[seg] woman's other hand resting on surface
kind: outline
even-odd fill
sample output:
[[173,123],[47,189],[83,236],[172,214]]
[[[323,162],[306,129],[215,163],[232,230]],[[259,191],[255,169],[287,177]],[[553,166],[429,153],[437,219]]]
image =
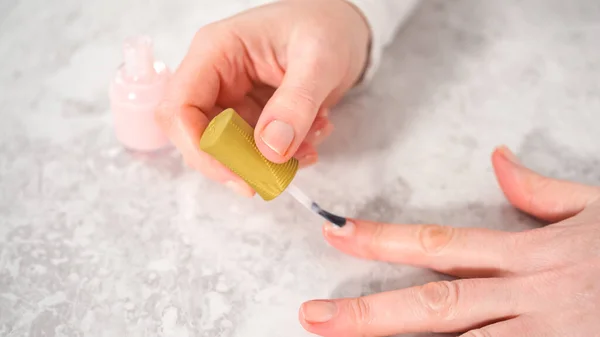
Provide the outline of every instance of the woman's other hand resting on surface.
[[553,224],[530,231],[512,233],[480,228],[455,228],[437,225],[385,224],[357,220],[341,229],[325,224],[324,236],[331,245],[345,253],[363,258],[413,265],[464,278],[450,282],[445,281],[357,298],[311,301],[302,305],[300,312],[301,323],[308,331],[326,337],[385,336],[414,332],[465,332],[464,337],[512,337],[516,336],[547,337],[585,337],[600,336],[600,210],[600,188],[544,177],[521,165],[514,155],[504,147],[493,153],[492,161],[499,184],[509,201],[520,210]]
[[367,23],[358,8],[344,0],[286,0],[255,8],[204,27],[195,36],[187,54],[175,74],[165,99],[156,113],[158,121],[173,143],[179,149],[188,165],[200,171],[210,178],[226,184],[242,195],[252,196],[255,192],[243,180],[198,148],[199,139],[210,119],[226,108],[232,107],[255,128],[255,138],[258,148],[272,162],[283,162],[295,156],[303,167],[317,161],[316,147],[334,129],[328,118],[328,110],[359,80],[368,62],[370,31]]

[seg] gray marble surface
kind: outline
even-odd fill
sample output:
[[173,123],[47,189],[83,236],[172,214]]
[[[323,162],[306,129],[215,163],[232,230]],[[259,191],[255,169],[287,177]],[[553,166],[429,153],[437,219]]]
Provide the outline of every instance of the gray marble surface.
[[[300,303],[314,298],[358,295],[409,286],[443,278],[427,270],[354,259],[329,247],[321,236],[320,221],[285,195],[270,203],[240,198],[185,167],[175,150],[151,156],[126,153],[113,138],[106,87],[120,59],[120,42],[127,34],[143,32],[155,37],[157,54],[175,68],[197,27],[250,6],[252,1],[169,0],[151,1],[64,0],[59,2],[2,0],[0,10],[0,336],[208,336],[215,337],[252,336],[293,337],[308,336],[296,321]],[[322,160],[316,167],[302,171],[297,183],[327,207],[350,216],[393,222],[422,222],[521,230],[538,225],[508,206],[496,184],[489,158],[494,146],[506,143],[530,166],[546,174],[589,183],[600,183],[600,2],[595,0],[455,1],[425,1],[385,55],[381,71],[365,93],[347,98],[335,111],[336,132],[321,150]]]

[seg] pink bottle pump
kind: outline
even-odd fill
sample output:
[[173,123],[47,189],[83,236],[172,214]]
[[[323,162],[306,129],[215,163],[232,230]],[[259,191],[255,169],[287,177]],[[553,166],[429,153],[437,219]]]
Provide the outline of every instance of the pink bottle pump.
[[109,88],[109,93],[116,137],[125,147],[131,150],[145,152],[152,152],[163,148],[169,145],[169,140],[160,129],[155,120],[155,110],[162,98],[171,73],[163,62],[155,61],[152,40],[146,36],[134,36],[126,39],[123,48],[124,63],[118,70]]

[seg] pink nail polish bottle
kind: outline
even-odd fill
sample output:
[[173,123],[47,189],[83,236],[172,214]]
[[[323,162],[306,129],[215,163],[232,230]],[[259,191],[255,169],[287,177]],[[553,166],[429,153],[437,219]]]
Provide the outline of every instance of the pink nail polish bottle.
[[155,61],[152,40],[146,36],[134,36],[126,39],[123,46],[124,63],[119,68],[109,88],[109,93],[116,137],[125,147],[131,150],[143,152],[151,152],[164,148],[169,145],[169,141],[165,134],[159,128],[154,115],[156,108],[163,96],[171,73],[163,62]]

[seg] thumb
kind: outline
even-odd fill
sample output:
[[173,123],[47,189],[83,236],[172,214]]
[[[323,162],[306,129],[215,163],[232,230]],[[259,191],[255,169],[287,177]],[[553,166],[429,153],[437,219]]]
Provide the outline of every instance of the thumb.
[[287,161],[295,154],[307,135],[323,103],[338,85],[341,80],[328,69],[327,63],[320,58],[311,57],[309,61],[299,61],[290,63],[281,84],[267,103],[257,123],[255,130],[255,138],[257,146],[264,156],[271,161],[279,163]]
[[600,198],[600,188],[567,181],[549,178],[541,175],[523,166],[509,149],[503,146],[495,150],[492,156],[492,161],[498,182],[503,192],[507,198],[515,207],[540,219],[553,222],[563,220],[573,216],[582,211],[586,206]]

